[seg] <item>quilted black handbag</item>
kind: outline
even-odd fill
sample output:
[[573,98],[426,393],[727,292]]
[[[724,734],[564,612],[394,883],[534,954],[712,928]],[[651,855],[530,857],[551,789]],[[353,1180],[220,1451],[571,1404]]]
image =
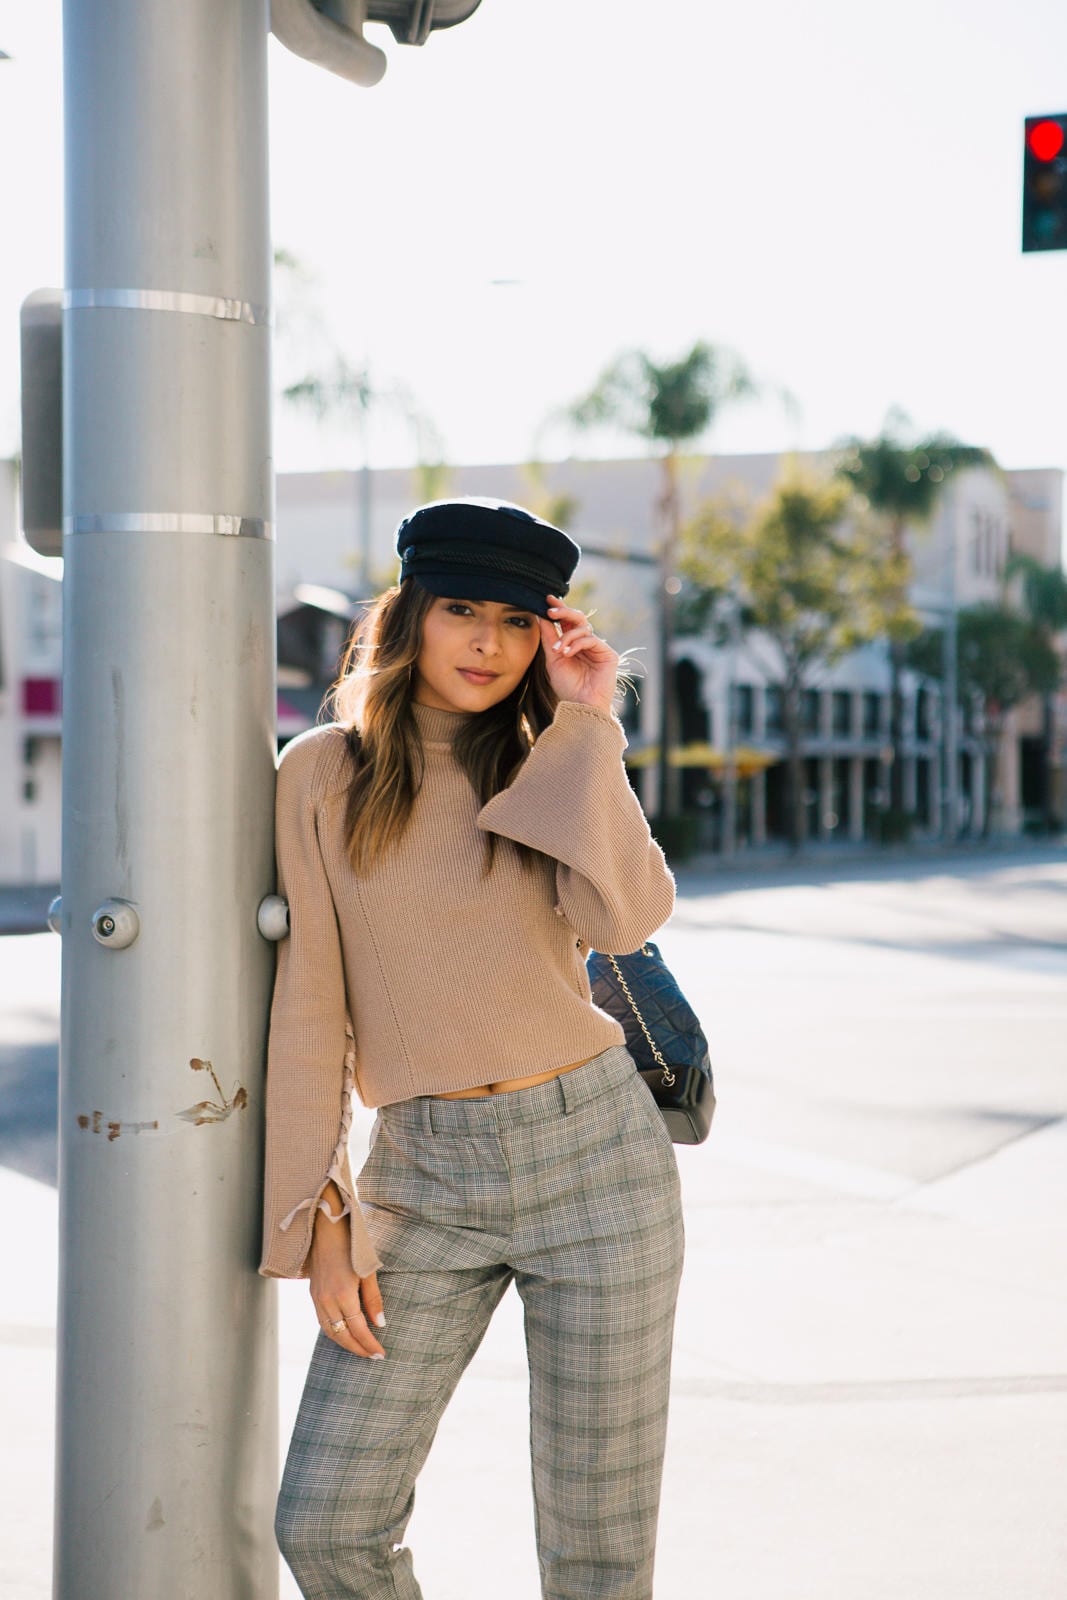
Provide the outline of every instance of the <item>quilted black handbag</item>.
[[647,941],[638,952],[619,956],[590,951],[586,961],[593,1003],[622,1023],[627,1048],[661,1110],[673,1143],[695,1144],[706,1140],[716,1104],[708,1045],[698,1019],[663,960],[657,945]]

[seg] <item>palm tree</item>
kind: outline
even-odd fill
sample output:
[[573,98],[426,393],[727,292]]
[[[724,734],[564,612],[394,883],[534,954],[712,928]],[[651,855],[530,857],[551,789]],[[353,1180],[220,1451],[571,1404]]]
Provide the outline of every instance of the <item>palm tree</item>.
[[[966,446],[950,434],[944,432],[908,439],[909,419],[896,408],[888,416],[880,434],[869,440],[852,437],[841,442],[836,470],[886,523],[890,556],[899,564],[906,584],[910,582],[910,565],[906,545],[906,528],[930,523],[951,473],[966,467],[995,465],[992,455],[983,448]],[[890,775],[889,827],[896,833],[907,833],[903,799],[903,714],[901,681],[907,645],[918,629],[914,620],[907,620],[907,608],[901,608],[901,623],[889,631],[890,677],[890,741],[893,754]]]
[[668,764],[668,753],[677,741],[677,709],[670,678],[675,598],[681,586],[675,571],[681,518],[678,485],[678,457],[681,446],[694,443],[712,426],[723,406],[756,394],[756,385],[739,357],[724,348],[698,341],[677,361],[659,365],[642,349],[623,352],[607,367],[591,390],[567,409],[568,420],[580,429],[609,426],[649,441],[661,462],[661,485],[654,511],[660,534],[659,721],[660,734],[657,767],[658,808],[661,819],[675,815],[678,801],[678,774]]
[[440,458],[440,440],[431,422],[419,411],[406,388],[398,382],[386,387],[373,384],[368,367],[354,368],[343,354],[337,353],[326,370],[310,374],[284,388],[282,397],[288,402],[308,408],[321,420],[336,413],[354,419],[357,427],[361,459],[360,486],[360,545],[359,582],[364,593],[371,593],[370,551],[371,489],[368,425],[371,412],[376,407],[390,407],[408,421],[414,430],[420,469],[442,482],[448,469]]
[[[314,276],[295,254],[278,246],[273,255],[282,306],[278,320],[286,357],[285,365],[291,368],[296,358],[305,369],[303,376],[282,386],[282,398],[290,404],[307,409],[321,421],[336,414],[355,423],[361,460],[360,495],[359,585],[365,596],[375,592],[376,575],[371,570],[371,483],[368,438],[369,421],[373,412],[387,408],[411,425],[417,452],[416,481],[428,485],[427,500],[447,481],[448,469],[442,458],[442,442],[435,426],[420,408],[405,385],[395,381],[385,386],[372,379],[368,363],[356,367],[335,345],[318,303]],[[312,371],[305,370],[310,358]]]

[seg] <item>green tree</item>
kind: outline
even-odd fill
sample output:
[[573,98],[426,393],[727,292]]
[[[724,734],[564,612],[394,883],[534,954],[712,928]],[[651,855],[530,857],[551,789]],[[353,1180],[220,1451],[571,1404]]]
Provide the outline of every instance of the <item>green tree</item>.
[[453,478],[453,469],[442,460],[419,460],[413,470],[413,478],[415,498],[421,504],[448,497],[451,490]]
[[741,603],[741,628],[758,630],[776,646],[782,669],[783,712],[787,749],[787,832],[791,850],[799,850],[803,835],[801,702],[804,690],[812,685],[820,671],[891,628],[902,629],[912,620],[901,580],[901,559],[883,554],[878,528],[856,508],[848,483],[839,478],[825,479],[790,464],[768,498],[748,512],[713,501],[704,506],[683,531],[681,569],[694,588],[710,590],[721,596],[732,589]]
[[887,627],[890,661],[890,739],[893,755],[890,776],[890,818],[895,829],[906,835],[911,819],[905,816],[903,797],[903,714],[902,675],[908,642],[918,632],[918,623],[905,603],[912,575],[906,540],[907,529],[929,524],[951,475],[967,467],[995,465],[992,455],[983,448],[968,446],[944,431],[915,438],[906,415],[896,408],[888,416],[880,434],[871,439],[847,438],[837,448],[836,471],[883,522],[886,547],[901,577],[899,622]]
[[[1058,648],[1063,661],[1062,636],[1067,628],[1067,576],[1061,566],[1045,566],[1028,553],[1016,552],[1010,556],[1006,565],[1005,578],[1007,585],[1018,583],[1021,607],[1054,650]],[[1055,734],[1054,691],[1042,692],[1042,728],[1041,825],[1044,832],[1055,832],[1065,819],[1057,816],[1052,788]]]
[[[986,772],[983,837],[990,832],[992,784],[1007,714],[1031,695],[1051,696],[1063,678],[1063,667],[1058,652],[1043,625],[1003,604],[990,602],[962,609],[957,616],[957,681],[961,701],[977,703],[981,711]],[[943,635],[940,629],[927,629],[908,646],[907,663],[922,676],[941,683],[943,676]]]
[[580,503],[576,496],[565,491],[553,490],[548,482],[547,469],[544,463],[538,459],[531,459],[520,468],[520,475],[523,482],[523,504],[541,518],[567,531],[574,522],[580,509]]
[[677,361],[659,364],[642,350],[630,350],[618,356],[602,373],[592,389],[568,408],[566,416],[578,429],[612,428],[646,440],[661,461],[660,486],[655,507],[655,523],[659,532],[659,746],[657,788],[660,815],[667,820],[676,814],[679,801],[678,773],[668,765],[668,752],[677,742],[677,707],[671,677],[671,644],[675,629],[674,606],[680,583],[676,573],[681,515],[678,476],[681,446],[694,444],[709,430],[724,407],[757,393],[755,383],[738,355],[699,340]]

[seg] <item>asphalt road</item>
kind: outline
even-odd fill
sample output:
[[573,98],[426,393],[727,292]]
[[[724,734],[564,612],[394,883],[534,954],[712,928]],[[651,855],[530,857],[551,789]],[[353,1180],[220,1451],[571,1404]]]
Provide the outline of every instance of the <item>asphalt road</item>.
[[[656,1598],[669,1600],[1064,1600],[1067,1565],[1067,902],[1067,853],[1038,849],[999,858],[816,866],[727,878],[681,872],[677,913],[656,939],[703,1017],[712,1045],[720,1107],[707,1145],[678,1151],[686,1203],[687,1260],[678,1320]],[[0,1597],[45,1600],[49,1593],[54,1264],[54,1126],[59,940],[36,934],[0,940],[0,1200],[23,1219],[0,1291],[0,1410],[12,1420],[0,1439]],[[521,1306],[508,1294],[456,1395],[423,1475],[409,1535],[427,1600],[538,1600],[528,1473]],[[281,1284],[281,1432],[288,1439],[315,1330],[305,1284]],[[372,1116],[356,1108],[352,1155],[357,1166]]]

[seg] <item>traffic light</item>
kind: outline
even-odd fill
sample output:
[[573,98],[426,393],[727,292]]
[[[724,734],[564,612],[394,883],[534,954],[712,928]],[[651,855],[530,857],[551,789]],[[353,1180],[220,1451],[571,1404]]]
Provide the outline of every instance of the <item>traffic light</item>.
[[62,530],[62,291],[56,288],[33,291],[21,306],[21,497],[23,530],[30,546],[42,556],[63,555]]
[[[398,43],[419,45],[424,43],[432,30],[451,27],[467,19],[479,5],[480,0],[369,0],[366,16],[368,21],[378,21],[387,23]],[[323,9],[329,9],[324,0]]]
[[1026,118],[1025,125],[1022,250],[1028,252],[1067,248],[1067,113]]
[[387,23],[399,44],[423,45],[433,30],[451,27],[466,20],[478,7],[480,0],[270,0],[271,30],[282,43],[296,54],[362,86],[369,88],[381,80],[388,64],[385,53],[362,36],[365,22]]

